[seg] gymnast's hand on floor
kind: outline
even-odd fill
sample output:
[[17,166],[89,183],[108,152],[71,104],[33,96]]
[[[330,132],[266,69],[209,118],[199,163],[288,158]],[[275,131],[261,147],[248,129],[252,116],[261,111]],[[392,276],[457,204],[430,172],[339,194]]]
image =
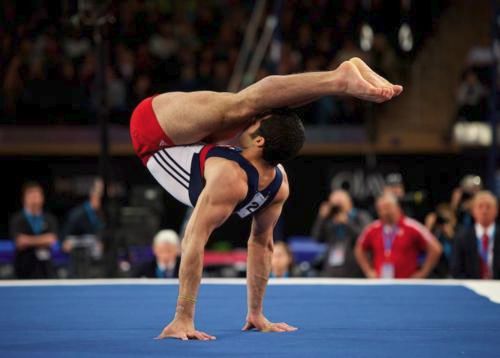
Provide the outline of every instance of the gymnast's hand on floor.
[[256,316],[248,316],[245,324],[242,330],[245,331],[252,330],[254,329],[263,332],[289,332],[296,331],[298,328],[289,325],[283,322],[279,323],[273,323],[266,319],[264,315],[261,314]]
[[154,339],[176,338],[183,340],[188,340],[190,339],[207,341],[216,339],[216,337],[208,334],[204,332],[195,330],[193,321],[174,319],[170,324],[165,327],[159,336]]

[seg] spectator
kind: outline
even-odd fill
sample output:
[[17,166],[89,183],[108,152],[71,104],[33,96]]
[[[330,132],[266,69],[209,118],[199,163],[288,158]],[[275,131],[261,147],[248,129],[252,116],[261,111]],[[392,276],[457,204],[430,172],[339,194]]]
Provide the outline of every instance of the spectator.
[[153,243],[153,247],[152,247],[155,259],[150,262],[144,264],[137,269],[135,275],[136,277],[157,278],[178,278],[180,263],[180,247],[179,238],[176,232],[172,230],[161,230],[155,237]]
[[126,110],[126,87],[124,81],[119,77],[117,75],[115,71],[112,67],[108,67],[106,75],[107,77],[107,102],[111,110],[118,112]]
[[[355,253],[356,258],[367,278],[426,278],[431,272],[438,261],[442,250],[441,246],[434,236],[422,225],[410,218],[404,216],[396,198],[392,195],[386,193],[376,201],[376,207],[379,219],[367,227],[360,236],[356,244]],[[418,257],[421,252],[427,252],[425,260],[419,269],[418,265]],[[370,262],[368,253],[372,254],[372,262]]]
[[285,278],[293,276],[293,256],[288,246],[285,242],[279,241],[274,244],[274,248],[272,258],[272,264],[271,277],[276,278]]
[[87,278],[92,276],[91,272],[91,268],[93,261],[101,258],[102,254],[102,244],[100,236],[104,227],[104,221],[102,207],[103,183],[101,179],[96,179],[93,184],[89,192],[89,196],[87,201],[71,210],[61,236],[63,243],[63,250],[70,254],[70,275],[74,278]]
[[131,104],[135,106],[142,100],[148,96],[152,94],[152,83],[151,78],[147,75],[139,75],[135,80],[132,91],[132,96],[130,99]]
[[169,22],[163,22],[158,25],[158,32],[152,35],[149,41],[149,51],[156,57],[163,60],[167,59],[175,53],[178,47],[178,44],[173,32],[173,28]]
[[485,100],[487,92],[486,88],[482,85],[474,71],[470,70],[465,73],[464,79],[460,85],[457,92],[457,102],[459,107],[458,112],[458,119],[462,121],[483,121],[486,113],[485,109],[486,105]]
[[329,277],[362,277],[362,273],[354,257],[353,252],[357,237],[361,234],[362,230],[373,220],[368,213],[362,210],[354,208],[352,202],[350,195],[344,190],[334,190],[330,195],[328,201],[322,203],[312,230],[312,235],[317,241],[326,243],[328,247],[326,256],[322,261],[321,275]]
[[458,188],[454,189],[451,199],[451,206],[455,213],[459,225],[466,227],[473,227],[473,220],[471,212],[471,205],[473,196],[482,189],[482,181],[480,177],[475,175],[465,175],[462,179]]
[[500,238],[500,234],[496,227],[496,220],[498,213],[497,199],[490,191],[481,191],[475,194],[472,203],[472,215],[476,224],[471,227],[465,228],[457,234],[454,240],[454,245],[452,263],[452,273],[454,278],[471,279],[500,279],[500,250],[496,248],[495,242],[499,242]]
[[432,276],[438,278],[445,278],[449,276],[450,272],[450,267],[453,243],[453,239],[455,235],[456,221],[455,213],[448,203],[442,203],[437,206],[435,211],[427,215],[425,221],[425,225],[439,241],[443,249],[443,255],[441,255],[440,260],[435,268]]
[[89,39],[83,36],[80,29],[73,29],[69,35],[63,39],[63,48],[66,55],[71,59],[77,59],[81,58],[91,50],[91,43]]
[[57,222],[54,216],[43,210],[44,204],[44,193],[41,185],[35,182],[28,182],[23,186],[22,195],[22,199],[23,209],[12,217],[10,224],[10,235],[15,244],[16,248],[15,261],[14,265],[17,278],[22,279],[49,278],[52,277],[51,251],[51,246],[57,242]]

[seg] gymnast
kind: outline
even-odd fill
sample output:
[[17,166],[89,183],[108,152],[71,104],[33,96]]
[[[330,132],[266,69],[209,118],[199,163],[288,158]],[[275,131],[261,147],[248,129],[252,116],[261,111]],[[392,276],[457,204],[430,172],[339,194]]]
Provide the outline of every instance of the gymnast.
[[[372,102],[381,103],[399,95],[403,88],[388,81],[374,72],[359,57],[343,62],[336,70],[279,76],[269,76],[236,93],[221,93],[206,91],[190,92],[171,92],[144,99],[135,109],[131,117],[130,129],[133,146],[137,154],[159,184],[179,201],[194,208],[182,242],[182,254],[179,277],[179,291],[174,319],[163,329],[158,338],[213,340],[214,336],[195,329],[194,320],[195,306],[203,268],[204,248],[212,232],[234,214],[241,218],[252,216],[251,234],[248,243],[247,276],[247,315],[243,330],[257,330],[265,332],[288,332],[298,329],[285,323],[272,323],[263,314],[263,300],[271,267],[271,256],[273,249],[273,230],[289,193],[287,176],[281,163],[296,156],[305,141],[304,129],[300,119],[290,108],[301,106],[325,96],[350,96]],[[237,138],[239,148],[215,144]]]

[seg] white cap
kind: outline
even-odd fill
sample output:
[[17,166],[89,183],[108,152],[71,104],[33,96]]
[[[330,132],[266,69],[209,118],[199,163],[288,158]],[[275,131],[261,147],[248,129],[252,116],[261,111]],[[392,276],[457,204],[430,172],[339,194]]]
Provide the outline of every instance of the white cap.
[[156,245],[163,243],[168,243],[173,244],[177,246],[179,245],[179,237],[177,233],[173,230],[170,229],[166,230],[162,230],[157,233],[154,238],[153,244]]

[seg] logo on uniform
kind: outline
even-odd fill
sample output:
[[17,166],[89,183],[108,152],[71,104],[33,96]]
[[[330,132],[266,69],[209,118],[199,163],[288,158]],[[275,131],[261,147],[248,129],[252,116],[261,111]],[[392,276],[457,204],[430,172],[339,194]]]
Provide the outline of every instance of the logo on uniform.
[[161,140],[159,144],[160,148],[161,147],[167,146],[167,143],[163,140]]

